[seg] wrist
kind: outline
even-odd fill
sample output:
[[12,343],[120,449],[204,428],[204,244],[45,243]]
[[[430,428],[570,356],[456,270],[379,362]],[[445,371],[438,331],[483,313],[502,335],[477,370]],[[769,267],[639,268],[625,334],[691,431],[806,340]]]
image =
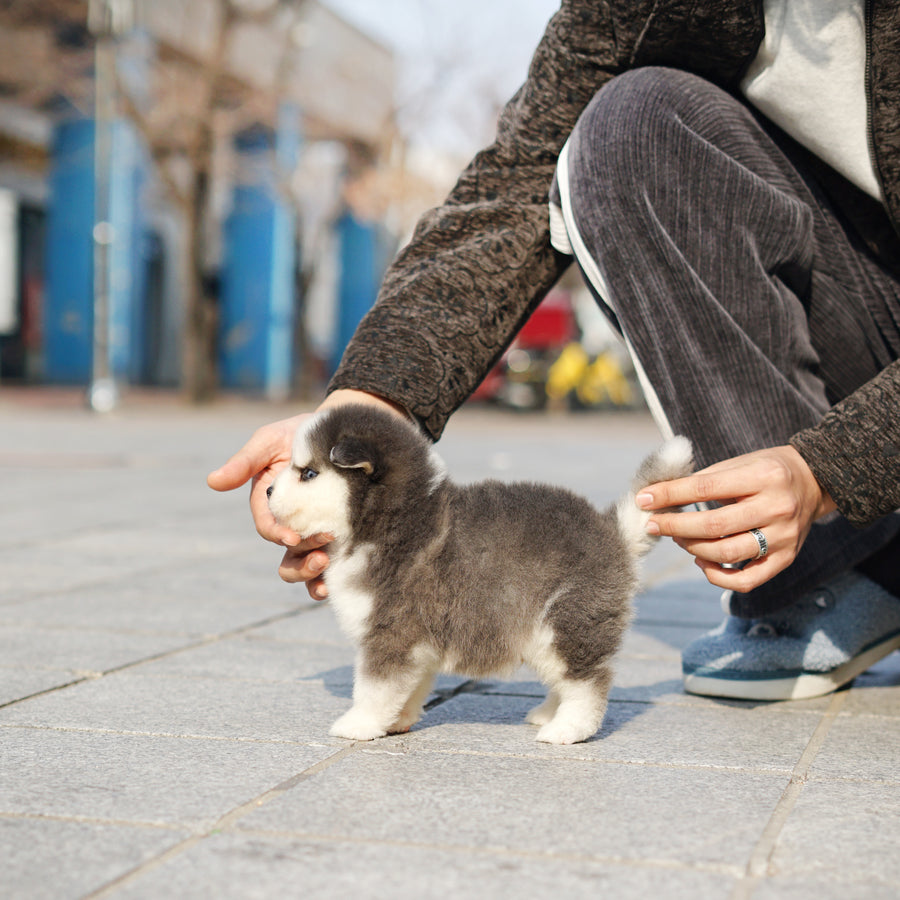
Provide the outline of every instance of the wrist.
[[317,409],[322,410],[353,403],[378,406],[406,419],[410,418],[405,409],[392,401],[375,394],[366,391],[350,389],[337,389],[329,394]]
[[787,449],[795,457],[797,468],[801,473],[806,487],[806,494],[810,497],[813,510],[812,522],[836,510],[837,506],[830,494],[822,485],[805,459],[794,446],[788,445]]

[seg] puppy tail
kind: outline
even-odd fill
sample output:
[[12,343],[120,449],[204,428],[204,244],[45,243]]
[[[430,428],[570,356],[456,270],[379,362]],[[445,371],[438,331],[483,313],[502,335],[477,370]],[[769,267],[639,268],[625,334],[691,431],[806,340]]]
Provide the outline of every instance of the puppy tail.
[[[684,436],[676,436],[668,441],[658,450],[644,460],[633,479],[630,491],[619,500],[616,506],[619,529],[627,545],[637,557],[647,553],[656,542],[657,538],[646,533],[646,525],[652,513],[640,509],[635,502],[636,495],[649,485],[686,476],[693,471],[693,457],[691,443]],[[666,511],[676,511],[680,508],[674,508]]]

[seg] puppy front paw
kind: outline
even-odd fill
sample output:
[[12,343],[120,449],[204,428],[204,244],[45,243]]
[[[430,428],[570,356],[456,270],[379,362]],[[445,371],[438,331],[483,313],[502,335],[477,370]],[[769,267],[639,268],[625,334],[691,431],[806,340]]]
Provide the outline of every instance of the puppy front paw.
[[535,739],[540,742],[562,745],[566,745],[585,741],[596,733],[597,728],[593,723],[561,722],[555,719],[540,727]]
[[362,711],[352,708],[337,720],[328,732],[331,736],[360,741],[367,741],[384,736],[387,732],[376,719]]

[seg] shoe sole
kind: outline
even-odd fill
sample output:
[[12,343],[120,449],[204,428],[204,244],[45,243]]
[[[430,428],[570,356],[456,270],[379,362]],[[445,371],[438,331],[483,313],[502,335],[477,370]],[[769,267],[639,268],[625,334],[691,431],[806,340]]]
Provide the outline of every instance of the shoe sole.
[[752,673],[734,671],[729,674],[708,669],[699,669],[691,673],[685,673],[683,679],[685,692],[693,694],[734,699],[769,701],[813,698],[831,693],[851,681],[878,661],[900,647],[900,634],[896,634],[883,641],[870,647],[854,658],[830,671],[825,673],[804,671],[782,677],[772,677],[768,674],[761,674],[758,678]]

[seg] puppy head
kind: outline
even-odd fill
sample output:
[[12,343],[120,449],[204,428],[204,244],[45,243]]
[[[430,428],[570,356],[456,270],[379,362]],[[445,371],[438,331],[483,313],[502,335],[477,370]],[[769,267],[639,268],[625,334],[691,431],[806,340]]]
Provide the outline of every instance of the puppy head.
[[382,520],[394,510],[415,503],[416,494],[428,494],[444,477],[443,469],[426,438],[410,424],[385,411],[362,405],[348,405],[324,411],[308,420],[299,428],[295,437],[290,465],[277,476],[269,490],[269,506],[276,520],[305,537],[327,531],[340,541],[358,536],[361,528],[372,527],[375,517]]

